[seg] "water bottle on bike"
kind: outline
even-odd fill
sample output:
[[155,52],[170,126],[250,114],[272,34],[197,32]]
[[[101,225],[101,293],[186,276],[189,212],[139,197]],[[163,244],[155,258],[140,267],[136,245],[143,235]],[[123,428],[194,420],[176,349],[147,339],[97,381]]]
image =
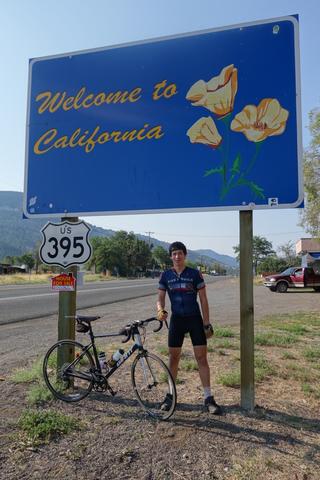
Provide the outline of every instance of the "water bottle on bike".
[[107,362],[106,360],[106,356],[105,352],[99,352],[98,357],[100,366],[102,371],[104,371],[108,370]]
[[119,349],[111,356],[107,363],[109,367],[113,367],[117,362],[123,355],[125,353],[123,349]]

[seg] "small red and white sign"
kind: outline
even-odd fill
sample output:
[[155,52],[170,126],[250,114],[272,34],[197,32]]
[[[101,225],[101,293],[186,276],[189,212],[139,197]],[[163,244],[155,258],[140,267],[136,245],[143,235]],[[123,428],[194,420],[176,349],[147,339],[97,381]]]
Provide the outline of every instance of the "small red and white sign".
[[51,286],[52,290],[57,291],[73,291],[75,290],[76,280],[72,273],[67,274],[63,273],[51,278]]

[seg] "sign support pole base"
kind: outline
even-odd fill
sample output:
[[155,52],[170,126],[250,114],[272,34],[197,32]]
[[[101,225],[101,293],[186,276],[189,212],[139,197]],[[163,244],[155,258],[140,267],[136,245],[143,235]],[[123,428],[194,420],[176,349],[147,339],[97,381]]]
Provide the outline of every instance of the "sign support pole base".
[[254,315],[253,292],[253,245],[252,210],[248,211],[240,211],[240,305],[240,334],[241,382],[241,407],[249,411],[253,411],[255,406],[254,364]]

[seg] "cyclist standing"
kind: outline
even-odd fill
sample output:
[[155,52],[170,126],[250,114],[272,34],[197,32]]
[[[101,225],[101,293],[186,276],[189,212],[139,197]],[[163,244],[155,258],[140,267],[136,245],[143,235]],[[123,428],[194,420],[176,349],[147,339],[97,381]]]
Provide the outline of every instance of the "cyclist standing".
[[[174,267],[162,273],[159,283],[158,302],[157,300],[158,319],[163,321],[167,319],[168,314],[165,310],[165,298],[168,291],[172,313],[170,321],[168,341],[169,349],[169,368],[174,380],[176,380],[183,342],[185,334],[189,332],[193,346],[194,355],[198,364],[199,374],[204,392],[204,406],[211,414],[220,415],[223,409],[215,402],[211,392],[210,381],[210,371],[207,358],[207,340],[214,332],[209,320],[209,308],[204,280],[201,273],[197,270],[186,266],[187,249],[182,242],[173,242],[169,248],[169,253]],[[170,409],[171,399],[169,393],[163,404],[163,409]],[[198,293],[201,306],[201,312],[197,299]]]

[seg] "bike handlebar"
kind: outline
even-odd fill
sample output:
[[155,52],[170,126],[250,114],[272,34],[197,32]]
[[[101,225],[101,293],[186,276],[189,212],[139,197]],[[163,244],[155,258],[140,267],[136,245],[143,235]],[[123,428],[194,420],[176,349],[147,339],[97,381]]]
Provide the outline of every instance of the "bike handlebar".
[[123,339],[121,343],[125,343],[129,341],[132,336],[134,327],[141,327],[151,322],[155,321],[159,322],[159,326],[155,329],[154,328],[153,332],[158,332],[162,329],[163,325],[163,321],[158,320],[155,316],[145,320],[137,321],[136,321],[123,327],[119,332],[119,335],[125,335],[124,341]]

